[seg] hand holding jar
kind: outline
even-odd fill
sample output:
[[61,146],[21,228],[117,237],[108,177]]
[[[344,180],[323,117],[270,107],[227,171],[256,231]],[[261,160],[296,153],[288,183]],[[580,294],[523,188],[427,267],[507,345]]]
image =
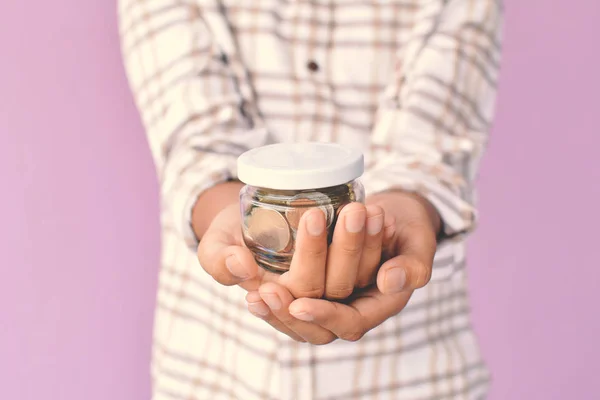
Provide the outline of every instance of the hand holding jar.
[[[363,155],[359,152],[336,144],[324,143],[291,143],[266,146],[248,151],[238,159],[238,177],[245,185],[240,194],[242,229],[245,244],[253,253],[258,265],[271,272],[284,274],[281,279],[296,297],[324,297],[330,299],[345,299],[358,287],[365,287],[372,283],[381,260],[385,227],[384,214],[379,206],[364,207],[364,188],[358,180],[364,169]],[[387,226],[392,228],[393,224],[388,219]],[[388,238],[394,233],[387,230]]]
[[[238,162],[238,176],[246,185],[241,192],[239,205],[228,206],[214,218],[199,247],[199,258],[204,269],[223,285],[238,284],[250,292],[247,297],[250,311],[293,338],[314,343],[328,343],[337,337],[352,340],[401,310],[414,289],[427,283],[435,250],[435,228],[426,203],[415,196],[399,192],[383,194],[365,200],[362,185],[356,180],[363,172],[363,154],[337,145],[321,143],[277,144],[252,150],[241,156]],[[362,311],[366,315],[363,329],[357,329],[356,311],[366,304],[367,309]],[[329,301],[348,299],[349,305]]]

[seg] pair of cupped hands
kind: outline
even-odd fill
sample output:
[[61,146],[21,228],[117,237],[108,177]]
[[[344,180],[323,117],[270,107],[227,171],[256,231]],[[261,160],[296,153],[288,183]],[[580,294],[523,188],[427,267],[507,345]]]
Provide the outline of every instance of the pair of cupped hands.
[[294,254],[289,271],[282,274],[268,272],[257,265],[251,252],[244,244],[241,229],[241,217],[238,203],[232,203],[216,214],[200,240],[198,255],[201,266],[219,283],[225,285],[238,285],[247,291],[246,300],[249,311],[292,339],[318,345],[327,344],[337,339],[356,341],[369,331],[400,312],[406,305],[414,290],[427,284],[430,279],[440,221],[436,211],[426,200],[417,195],[396,191],[369,196],[364,204],[354,202],[341,209],[335,228],[332,241],[328,246],[325,215],[320,209],[311,209],[303,214],[299,224]]

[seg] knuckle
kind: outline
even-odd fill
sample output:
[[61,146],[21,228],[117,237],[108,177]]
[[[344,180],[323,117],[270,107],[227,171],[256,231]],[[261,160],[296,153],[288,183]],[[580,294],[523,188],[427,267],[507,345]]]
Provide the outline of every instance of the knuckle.
[[305,257],[312,259],[321,259],[327,256],[327,247],[328,246],[319,244],[320,245],[310,246],[308,247],[303,250]]
[[324,345],[328,344],[332,342],[336,339],[334,335],[326,334],[328,335],[321,335],[317,337],[310,340],[309,341],[311,344],[316,345]]
[[298,289],[300,290],[293,291],[296,293],[294,293],[297,297],[316,298],[320,298],[324,295],[325,289],[321,286],[307,286],[309,287],[305,287]]
[[403,221],[398,230],[399,236],[410,236],[416,232],[420,232],[427,231],[427,225],[421,219],[417,218],[412,218],[407,220]]
[[361,253],[362,248],[362,244],[355,241],[348,243],[343,244],[345,245],[340,246],[340,250],[344,257],[347,258],[351,259],[359,257]]
[[363,246],[364,250],[366,250],[370,252],[379,253],[381,250],[382,246],[382,242],[381,238],[377,238],[379,239],[370,240],[366,240]]
[[348,297],[353,293],[354,287],[350,285],[343,283],[345,284],[333,285],[328,285],[326,288],[325,293],[328,298],[335,299],[344,299]]
[[375,276],[381,264],[381,253],[375,254],[364,254],[360,261],[357,281],[363,281],[368,280]]

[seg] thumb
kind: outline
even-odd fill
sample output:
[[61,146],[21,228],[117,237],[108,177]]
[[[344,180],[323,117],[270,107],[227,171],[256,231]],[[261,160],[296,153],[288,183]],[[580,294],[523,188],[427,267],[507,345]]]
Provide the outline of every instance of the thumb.
[[405,291],[411,291],[424,286],[428,283],[431,278],[433,260],[436,249],[436,241],[435,234],[432,228],[429,224],[411,224],[398,231],[397,242],[399,253],[387,261],[380,267],[377,277],[377,284],[379,291],[385,294],[390,294]]
[[229,286],[237,284],[250,279],[256,276],[258,267],[249,249],[242,246],[233,239],[233,236],[219,230],[209,229],[205,234],[200,242],[197,253],[200,264],[204,270],[218,282],[224,285]]

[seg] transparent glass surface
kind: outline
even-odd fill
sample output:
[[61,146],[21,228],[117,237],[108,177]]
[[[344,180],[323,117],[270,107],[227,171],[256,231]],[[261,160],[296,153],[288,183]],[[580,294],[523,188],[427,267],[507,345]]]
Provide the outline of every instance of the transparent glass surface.
[[242,230],[245,244],[253,253],[258,264],[267,270],[278,273],[282,273],[288,270],[293,256],[298,226],[301,217],[308,209],[317,208],[323,211],[327,222],[328,240],[330,244],[339,213],[343,206],[352,202],[359,202],[364,203],[364,189],[360,181],[355,180],[348,183],[336,186],[311,190],[301,190],[297,191],[268,189],[250,186],[245,186],[240,193],[240,206],[242,217]]

